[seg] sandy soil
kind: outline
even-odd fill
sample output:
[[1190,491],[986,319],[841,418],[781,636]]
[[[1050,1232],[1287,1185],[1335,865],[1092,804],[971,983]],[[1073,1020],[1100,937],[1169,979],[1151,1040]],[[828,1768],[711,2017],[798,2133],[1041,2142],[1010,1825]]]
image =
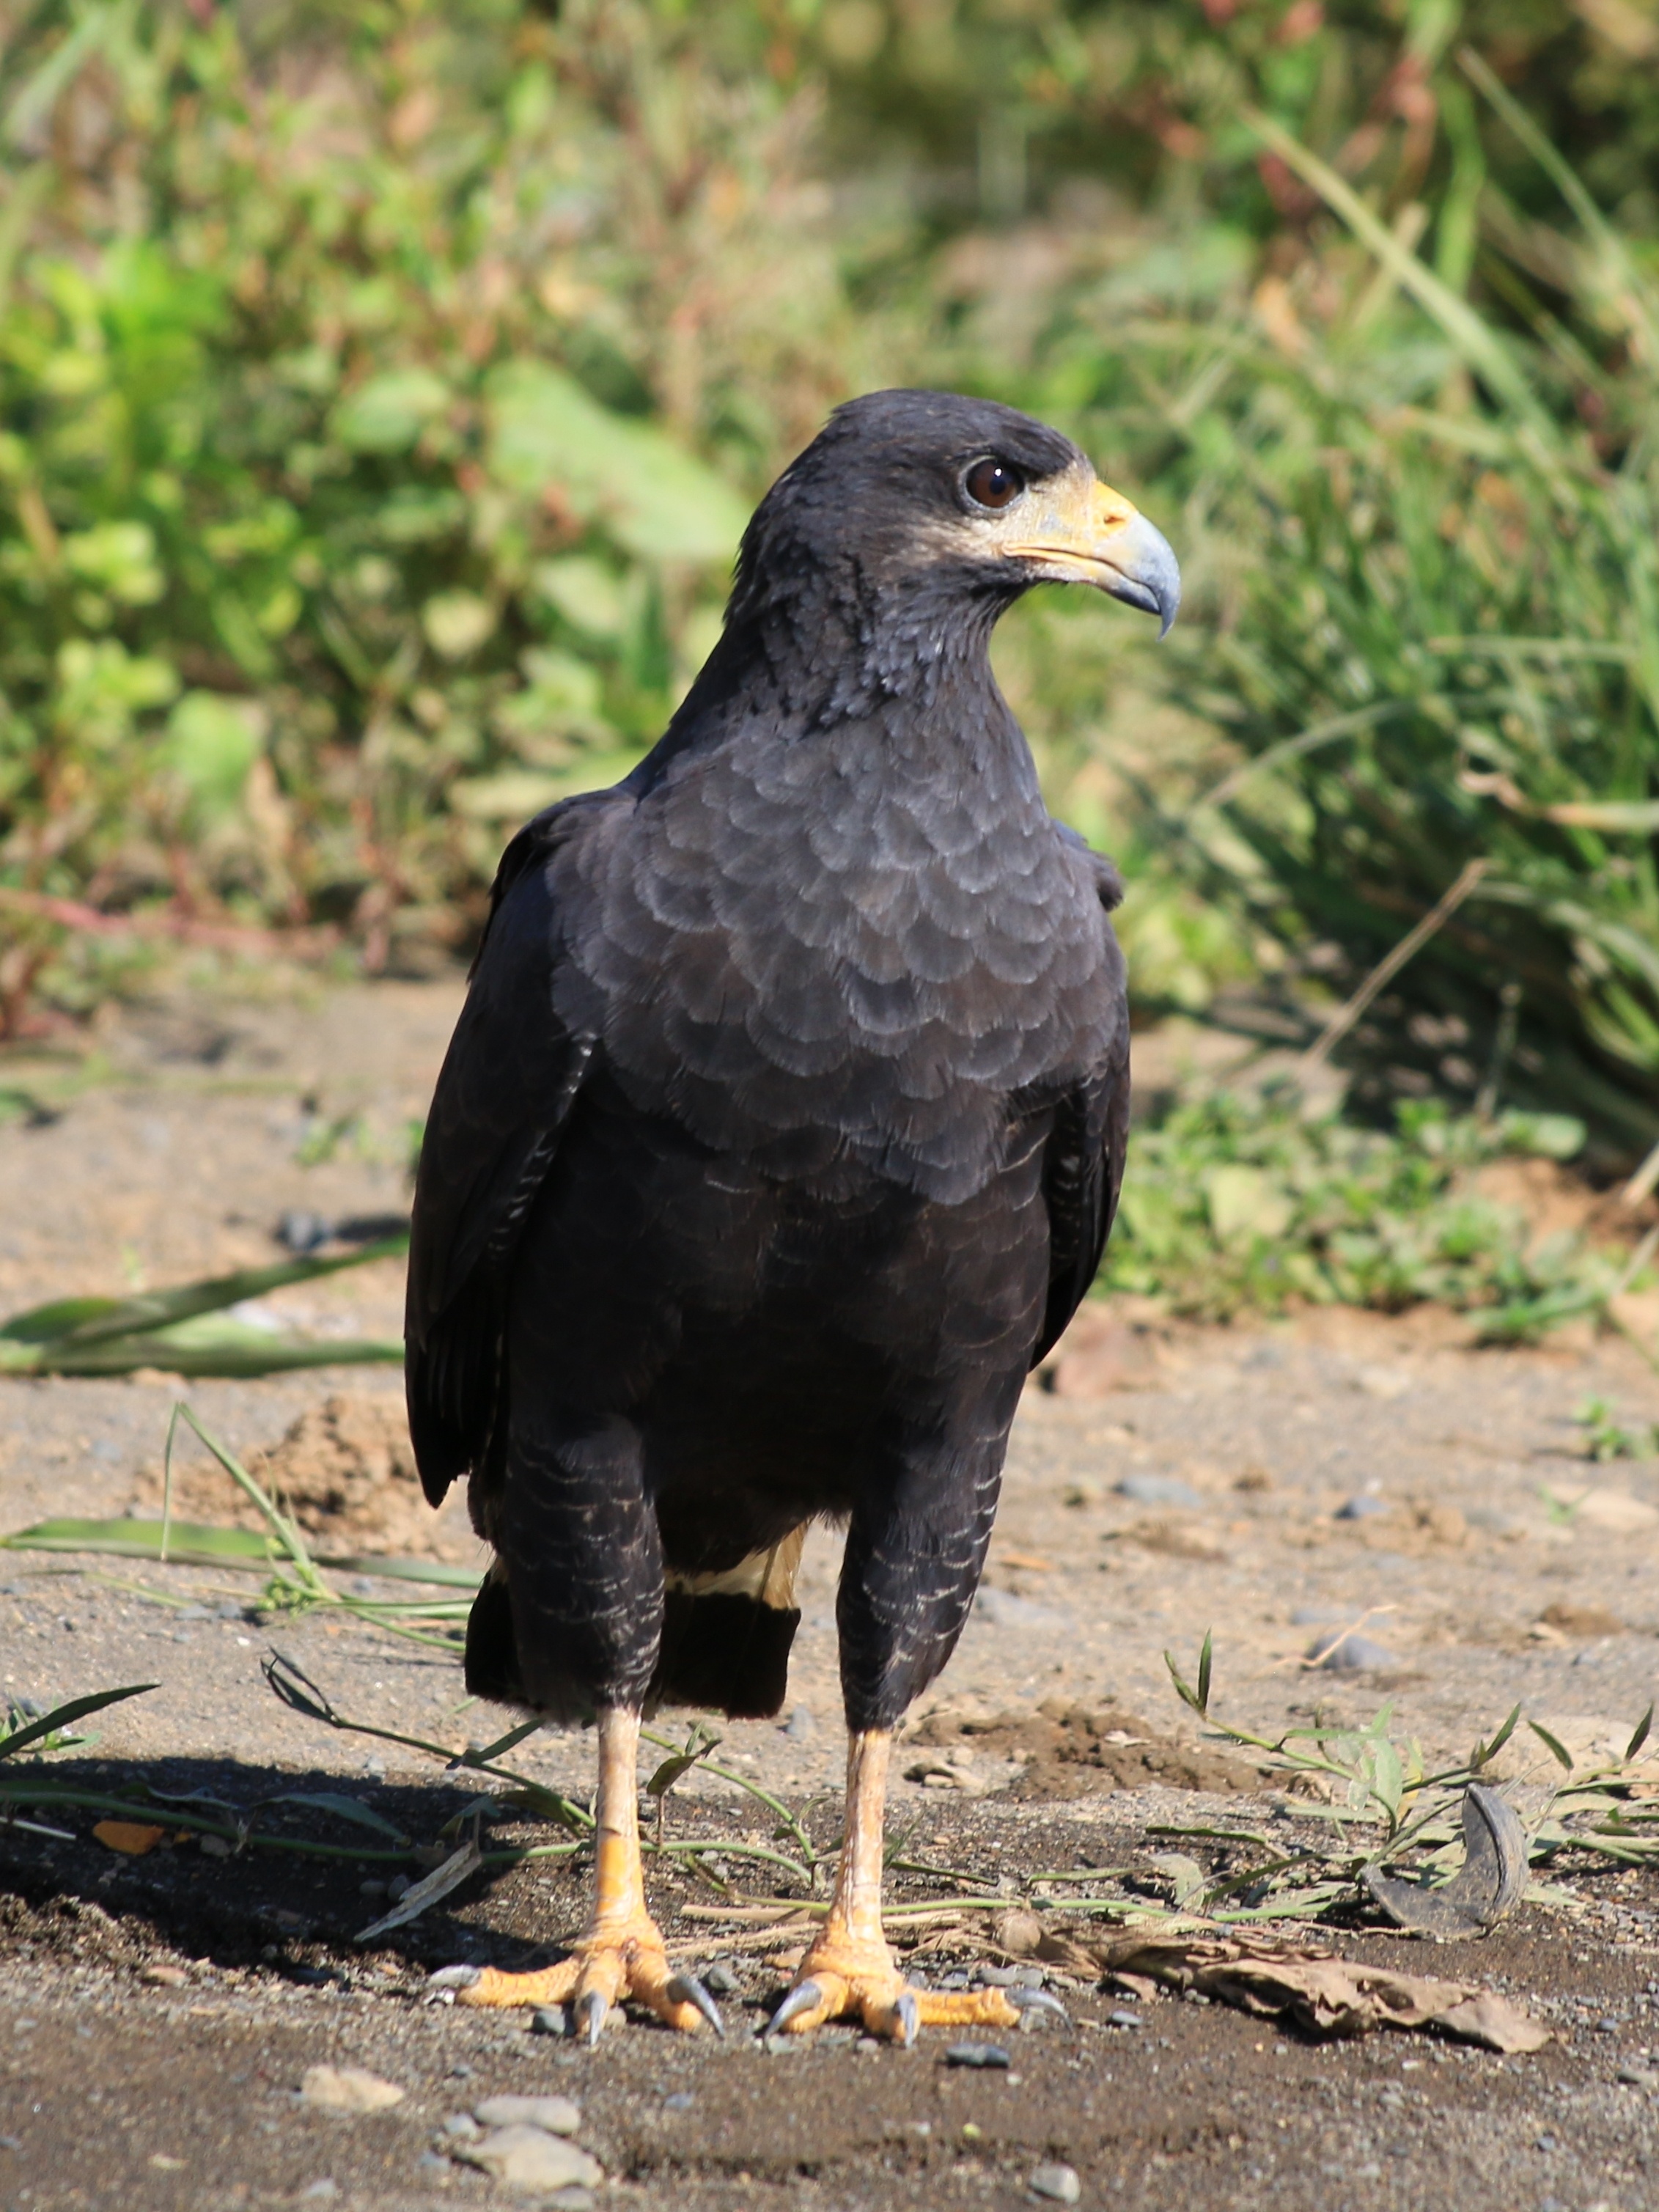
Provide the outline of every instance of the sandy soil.
[[[666,1931],[686,1958],[728,1964],[727,2044],[617,2027],[592,2055],[499,2019],[422,2004],[424,1967],[459,1955],[509,1963],[554,1948],[580,1920],[580,1869],[546,1857],[480,1875],[408,1929],[361,1948],[362,1866],[263,1852],[218,1861],[185,1844],[128,1859],[91,1838],[92,1814],[51,1814],[72,1841],[0,1830],[0,2206],[505,2203],[508,2192],[449,2158],[443,2120],[492,2089],[557,2088],[574,2096],[617,2200],[646,2205],[1020,2203],[1042,2164],[1074,2167],[1085,2204],[1631,2208],[1653,2202],[1656,2105],[1641,2083],[1659,1984],[1659,1899],[1647,1875],[1577,1880],[1571,1905],[1535,1905],[1453,1961],[1355,1923],[1347,1952],[1509,1988],[1558,2032],[1538,2057],[1505,2059],[1405,2036],[1320,2048],[1221,2007],[1149,2002],[1137,2029],[1107,2026],[1123,1996],[1060,1978],[1073,2026],[1014,2038],[1006,2072],[949,2068],[940,2033],[904,2055],[830,2038],[772,2057],[748,2033],[782,1973],[766,1930],[712,1919],[709,1887],[653,1872]],[[1316,1316],[1297,1326],[1198,1332],[1094,1309],[1022,1409],[986,1589],[954,1661],[902,1744],[892,1821],[908,1858],[957,1873],[898,1876],[896,1896],[1023,1895],[1042,1869],[1151,1864],[1162,1826],[1297,1826],[1307,1810],[1200,1735],[1169,1688],[1165,1647],[1190,1671],[1212,1627],[1218,1711],[1254,1729],[1369,1717],[1385,1697],[1432,1753],[1462,1752],[1518,1701],[1576,1750],[1623,1739],[1659,1686],[1659,1462],[1587,1463],[1574,1411],[1594,1394],[1635,1420],[1659,1418],[1659,1380],[1619,1340],[1480,1352],[1447,1316]],[[0,1077],[43,1110],[0,1127],[0,1313],[51,1295],[137,1287],[281,1256],[272,1232],[285,1212],[372,1215],[403,1204],[407,1152],[459,994],[431,983],[231,1004],[201,994],[110,1023],[93,1063],[12,1057]],[[346,1788],[424,1842],[469,1796],[433,1761],[303,1720],[270,1695],[259,1661],[280,1646],[356,1718],[459,1747],[500,1734],[514,1717],[466,1703],[453,1657],[349,1623],[254,1618],[257,1580],[0,1553],[0,1692],[45,1702],[135,1679],[161,1686],[100,1718],[98,1743],[52,1764],[88,1791],[206,1790],[232,1802]],[[477,1557],[460,1514],[422,1523],[396,1456],[396,1370],[337,1370],[188,1391],[203,1420],[285,1487],[325,1549],[337,1516],[339,1548]],[[60,1514],[151,1510],[173,1386],[135,1382],[0,1382],[0,1528]],[[820,1850],[834,1844],[842,1752],[832,1617],[836,1543],[826,1532],[809,1546],[789,1707],[780,1723],[727,1726],[720,1759],[800,1809]],[[277,1296],[271,1307],[321,1333],[396,1334],[398,1274],[386,1263]],[[734,1787],[694,1773],[672,1799],[669,1832],[768,1847],[771,1821]],[[388,2112],[343,2120],[295,2102],[302,2070],[320,2059],[370,2066],[407,2092]],[[581,1735],[543,1734],[514,1755],[522,1772],[585,1800],[591,1753]],[[933,1975],[994,1954],[986,1914],[937,1927],[917,1964]],[[1358,1671],[1307,1667],[1310,1640],[1348,1627],[1379,1648]],[[199,1459],[182,1476],[191,1513],[235,1518],[230,1488]],[[1503,1768],[1523,1797],[1549,1757],[1530,1735]],[[290,1811],[294,1836],[343,1833]]]

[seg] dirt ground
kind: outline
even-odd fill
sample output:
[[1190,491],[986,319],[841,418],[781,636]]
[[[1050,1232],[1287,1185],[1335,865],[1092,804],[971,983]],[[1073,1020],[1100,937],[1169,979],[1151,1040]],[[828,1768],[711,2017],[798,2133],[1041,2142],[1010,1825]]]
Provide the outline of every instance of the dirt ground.
[[[0,2208],[492,2205],[513,2192],[451,2156],[479,2099],[503,2090],[568,2094],[608,2178],[593,2201],[653,2207],[1086,2204],[1637,2211],[1659,2197],[1659,1887],[1649,1874],[1580,1875],[1480,1943],[1432,1953],[1364,1919],[1327,1934],[1345,1954],[1504,1990],[1553,2031],[1542,2052],[1507,2057],[1403,2033],[1321,2045],[1220,2005],[1139,1997],[1051,1972],[1072,2019],[1012,2037],[1001,2070],[949,2064],[942,2031],[898,2053],[836,2032],[776,2050],[755,2038],[790,1942],[679,1868],[652,1865],[653,1899],[678,1956],[722,1968],[726,2042],[614,2023],[597,2051],[424,1999],[427,1969],[457,1958],[513,1964],[554,1952],[580,1920],[581,1865],[550,1856],[480,1873],[408,1927],[363,1945],[365,1863],[263,1851],[217,1858],[184,1841],[127,1857],[92,1837],[93,1813],[52,1812],[62,1838],[0,1827]],[[1159,1829],[1306,1830],[1312,1809],[1201,1734],[1169,1687],[1165,1648],[1190,1672],[1213,1629],[1217,1710],[1251,1729],[1369,1717],[1385,1698],[1431,1754],[1462,1753],[1518,1701],[1578,1754],[1622,1742],[1659,1687],[1659,1462],[1587,1462],[1576,1409],[1600,1395],[1632,1422],[1659,1419],[1659,1381],[1626,1343],[1578,1337],[1534,1352],[1480,1352],[1450,1317],[1320,1315],[1295,1325],[1201,1331],[1093,1307],[1023,1407],[985,1589],[955,1659],[900,1746],[891,1826],[905,1863],[895,1902],[968,1894],[1022,1905],[1043,1871],[1131,1868],[1159,1894],[1155,1855],[1176,1848],[1216,1863],[1229,1846]],[[404,1205],[407,1152],[459,999],[447,981],[228,1000],[205,988],[109,1021],[91,1058],[14,1054],[0,1069],[0,1316],[46,1296],[141,1287],[277,1257],[283,1216],[372,1217]],[[258,1615],[258,1581],[221,1572],[0,1552],[0,1692],[46,1704],[122,1681],[160,1686],[92,1722],[99,1740],[50,1762],[66,1786],[128,1797],[138,1788],[234,1802],[346,1791],[422,1844],[471,1798],[464,1778],[394,1745],[322,1729],[272,1698],[259,1662],[279,1647],[356,1719],[459,1748],[502,1733],[513,1715],[467,1703],[454,1657],[353,1623]],[[324,1548],[477,1559],[463,1513],[427,1517],[400,1453],[396,1370],[334,1368],[250,1384],[196,1383],[184,1394],[208,1425],[283,1486]],[[58,1515],[154,1511],[173,1382],[0,1381],[0,1529]],[[809,1544],[789,1703],[778,1723],[726,1724],[719,1759],[797,1808],[820,1850],[834,1844],[842,1752],[832,1620],[836,1540]],[[270,1311],[324,1334],[396,1334],[398,1270],[382,1263],[274,1297]],[[774,1849],[770,1817],[733,1785],[693,1772],[669,1799],[667,1834]],[[922,1974],[1007,1962],[991,1910],[911,1927]],[[405,2093],[386,2112],[343,2118],[295,2096],[316,2063],[365,2066]],[[514,1754],[520,1772],[586,1800],[589,1741],[548,1731]],[[185,1467],[180,1505],[198,1517],[235,1518],[230,1486],[201,1459]],[[1310,1644],[1343,1628],[1367,1639],[1363,1668],[1310,1667]],[[1499,1767],[1523,1806],[1549,1761],[1531,1735]],[[289,1808],[293,1836],[351,1837],[336,1819]],[[769,1897],[780,1881],[733,1856],[732,1880]],[[492,1838],[540,1844],[559,1832],[509,1820]]]

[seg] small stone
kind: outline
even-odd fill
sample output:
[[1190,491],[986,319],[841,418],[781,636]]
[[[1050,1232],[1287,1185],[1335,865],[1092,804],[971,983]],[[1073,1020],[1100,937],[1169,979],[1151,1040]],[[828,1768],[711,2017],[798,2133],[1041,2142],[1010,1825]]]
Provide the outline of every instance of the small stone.
[[808,1740],[812,1733],[812,1717],[809,1708],[803,1705],[798,1705],[792,1711],[782,1732],[789,1739],[798,1742]]
[[678,2091],[665,2096],[663,2101],[663,2109],[667,2112],[679,2112],[690,2109],[695,2102],[695,2096],[690,2091]]
[[143,1968],[140,1975],[141,1981],[146,1984],[168,1988],[178,1988],[186,1985],[189,1977],[183,1968],[172,1965],[155,1964]]
[[325,2177],[314,2182],[300,2192],[300,2202],[327,2202],[337,2198],[340,2193],[338,2185],[331,2177]]
[[706,1971],[702,1978],[710,1992],[716,1996],[729,1996],[736,1993],[740,1985],[737,1976],[727,1964],[717,1961]]
[[983,1966],[978,1971],[978,1980],[984,1986],[994,1988],[1009,1988],[1016,1985],[1018,1969],[1009,1966]]
[[542,2006],[535,2008],[532,2014],[529,2032],[532,2034],[564,2038],[568,2033],[567,2016],[563,2008],[557,2006]]
[[1121,1478],[1115,1486],[1117,1493],[1133,1502],[1145,1505],[1194,1509],[1200,1507],[1205,1502],[1197,1490],[1180,1478],[1153,1474],[1133,1473]]
[[228,1859],[234,1856],[234,1847],[228,1839],[211,1833],[204,1833],[198,1838],[198,1847],[204,1856],[216,1859]]
[[855,2054],[867,2056],[879,2054],[884,2047],[879,2039],[866,2035],[857,2038],[853,2047]]
[[388,1881],[386,1893],[389,1900],[394,1904],[401,1900],[412,1885],[410,1878],[406,1874],[399,1873]]
[[521,2125],[535,2127],[551,2136],[573,2136],[581,2125],[579,2107],[568,2098],[554,2094],[537,2095],[503,2094],[489,2097],[473,2108],[475,2119],[486,2128],[507,2128]]
[[1620,2083],[1650,2092],[1659,2087],[1659,2073],[1650,2067],[1637,2063],[1628,2063],[1619,2069],[1616,2078]]
[[532,2125],[514,2124],[492,2130],[477,2141],[458,2143],[453,2156],[487,2172],[512,2186],[547,2194],[570,2187],[592,2187],[605,2178],[597,2160],[574,2145]]
[[1029,2178],[1029,2187],[1033,2194],[1043,2199],[1066,2204],[1076,2204],[1082,2192],[1079,2179],[1074,2169],[1067,2164],[1054,2162],[1037,2166]]
[[1142,2015],[1127,2008],[1118,2008],[1109,2014],[1107,2026],[1128,2030],[1139,2029],[1143,2025]]
[[363,2069],[318,2065],[306,2070],[299,2094],[305,2102],[319,2108],[351,2115],[362,2115],[386,2109],[402,2101],[405,2093],[401,2087]]
[[1362,1493],[1348,1498],[1338,1510],[1334,1516],[1337,1520],[1354,1522],[1385,1516],[1394,1510],[1386,1500],[1372,1493]]
[[1010,2053],[1001,2045],[986,2043],[963,2042],[948,2045],[944,2053],[946,2066],[981,2069],[1007,2070],[1012,2063]]
[[476,2119],[469,2112],[457,2112],[447,2115],[442,2124],[444,2133],[450,2137],[461,2140],[476,2140],[483,2131]]

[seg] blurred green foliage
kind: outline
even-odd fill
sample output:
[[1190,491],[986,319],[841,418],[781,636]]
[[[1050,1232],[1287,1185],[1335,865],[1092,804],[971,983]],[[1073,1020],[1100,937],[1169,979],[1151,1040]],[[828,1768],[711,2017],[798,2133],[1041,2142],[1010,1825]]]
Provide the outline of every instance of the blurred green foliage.
[[1331,1108],[1310,1114],[1293,1086],[1252,1095],[1223,1088],[1194,1091],[1139,1135],[1102,1281],[1106,1288],[1156,1296],[1179,1310],[1213,1320],[1301,1303],[1341,1303],[1393,1312],[1428,1299],[1480,1314],[1492,1337],[1526,1337],[1571,1316],[1595,1311],[1619,1284],[1614,1262],[1593,1259],[1572,1232],[1538,1239],[1522,1206],[1498,1201],[1480,1189],[1479,1170],[1505,1157],[1573,1158],[1583,1147],[1584,1124],[1564,1115],[1451,1115],[1439,1100],[1403,1103],[1390,1130],[1358,1127]]
[[1630,1158],[1659,1136],[1659,10],[1648,0],[24,0],[0,22],[0,1034],[95,995],[136,941],[118,926],[332,929],[374,967],[466,939],[504,832],[550,796],[619,775],[653,737],[714,634],[725,569],[747,505],[839,396],[884,381],[941,382],[1021,402],[1071,428],[1175,539],[1189,580],[1183,623],[1161,653],[1117,611],[1040,594],[1005,624],[998,659],[1057,805],[1133,866],[1124,923],[1140,1006],[1201,1009],[1266,987],[1305,1022],[1340,1000],[1477,860],[1481,880],[1370,1010],[1350,1043],[1386,1124],[1400,1096],[1427,1087],[1581,1113],[1598,1164]]

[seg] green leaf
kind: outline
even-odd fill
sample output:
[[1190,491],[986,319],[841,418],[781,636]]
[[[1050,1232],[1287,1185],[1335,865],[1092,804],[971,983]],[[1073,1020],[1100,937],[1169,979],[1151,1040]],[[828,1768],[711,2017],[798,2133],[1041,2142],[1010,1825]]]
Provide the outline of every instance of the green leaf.
[[1204,1194],[1211,1223],[1218,1239],[1228,1243],[1242,1237],[1276,1237],[1288,1227],[1295,1212],[1294,1202],[1261,1168],[1243,1164],[1224,1164],[1211,1170],[1204,1179]]
[[57,1338],[80,1347],[106,1338],[165,1328],[193,1316],[219,1310],[294,1284],[325,1277],[373,1260],[402,1254],[408,1248],[406,1231],[361,1248],[357,1251],[332,1258],[301,1258],[192,1281],[167,1291],[142,1293],[125,1299],[64,1300],[23,1311],[0,1327],[0,1340],[43,1343]]
[[401,1844],[408,1842],[407,1835],[373,1808],[349,1796],[335,1792],[299,1793],[287,1793],[265,1800],[265,1803],[313,1808],[325,1811]]
[[1197,1697],[1199,1710],[1206,1714],[1210,1698],[1212,1662],[1212,1632],[1207,1629],[1200,1651],[1198,1670]]
[[500,483],[531,498],[556,492],[581,518],[599,523],[622,550],[653,562],[726,562],[732,558],[747,520],[748,507],[715,473],[654,427],[605,409],[570,376],[546,363],[519,361],[495,370],[487,384],[489,467]]
[[161,1686],[155,1682],[126,1686],[70,1700],[13,1733],[0,1738],[0,1760],[6,1759],[28,1745],[83,1717],[136,1696],[149,1692]]
[[240,805],[252,766],[262,750],[265,718],[256,703],[204,690],[189,690],[172,708],[159,757],[186,793],[210,820],[230,814]]
[[430,370],[415,368],[381,373],[348,393],[334,409],[330,425],[333,436],[350,452],[380,454],[403,453],[412,446],[428,423],[448,407],[451,394],[444,380]]
[[1522,1708],[1517,1703],[1489,1743],[1477,1743],[1468,1762],[1471,1772],[1477,1772],[1491,1762],[1497,1753],[1510,1740],[1520,1721]]
[[1650,1703],[1628,1742],[1624,1756],[1626,1760],[1634,1760],[1648,1740],[1655,1712],[1655,1705]]
[[164,1553],[162,1522],[128,1517],[100,1521],[69,1518],[46,1521],[0,1537],[0,1548],[23,1551],[79,1553],[168,1561],[173,1564],[268,1568],[272,1556],[271,1541],[264,1535],[238,1528],[180,1522],[171,1522]]
[[422,610],[422,625],[429,643],[443,658],[453,660],[465,659],[485,643],[495,629],[498,616],[489,602],[475,593],[464,591],[450,591],[428,599]]
[[1522,1112],[1512,1109],[1500,1116],[1498,1127],[1506,1146],[1515,1151],[1562,1161],[1571,1160],[1582,1152],[1588,1139],[1587,1125],[1576,1116],[1565,1114]]
[[1532,1731],[1545,1745],[1555,1759],[1568,1773],[1571,1772],[1574,1762],[1571,1755],[1554,1735],[1535,1721],[1529,1720],[1527,1724]]

